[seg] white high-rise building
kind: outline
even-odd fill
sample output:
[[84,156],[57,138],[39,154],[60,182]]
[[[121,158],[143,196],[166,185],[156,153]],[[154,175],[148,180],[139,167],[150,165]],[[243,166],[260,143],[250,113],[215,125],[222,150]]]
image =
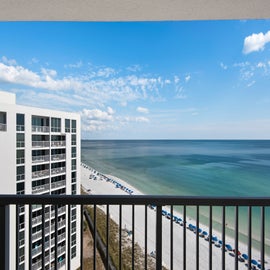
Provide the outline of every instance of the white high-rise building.
[[[15,94],[0,91],[0,170],[1,174],[0,183],[0,194],[60,194],[80,194],[80,116],[74,113],[64,112],[17,105]],[[43,232],[42,225],[42,205],[25,206],[22,205],[18,207],[11,205],[5,215],[5,242],[0,244],[0,250],[4,259],[0,268],[5,264],[5,269],[13,270],[32,269],[54,269],[57,262],[57,269],[77,269],[80,265],[80,206],[70,206],[70,213],[68,207],[63,205],[58,206],[57,222],[55,218],[55,209],[53,205],[45,205],[45,227]],[[57,251],[55,254],[55,235],[57,235]]]

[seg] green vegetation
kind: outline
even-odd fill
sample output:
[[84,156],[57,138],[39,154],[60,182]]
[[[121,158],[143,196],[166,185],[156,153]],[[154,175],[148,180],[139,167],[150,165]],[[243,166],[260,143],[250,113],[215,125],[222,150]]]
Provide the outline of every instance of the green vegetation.
[[[109,221],[109,252],[113,265],[119,270],[119,227],[111,218]],[[127,232],[121,229],[122,237],[122,243],[121,266],[123,270],[128,270],[132,269],[132,248],[131,239],[127,237]],[[97,230],[104,244],[106,244],[106,240],[107,236],[106,234],[107,230],[106,225],[106,215],[101,209],[97,207],[96,210],[96,214]],[[134,248],[134,263],[135,269],[142,270],[144,269],[144,252],[136,242]],[[148,260],[148,269],[155,269],[155,264],[153,259],[149,255]],[[88,206],[87,209],[90,216],[93,221],[94,211],[93,207]]]

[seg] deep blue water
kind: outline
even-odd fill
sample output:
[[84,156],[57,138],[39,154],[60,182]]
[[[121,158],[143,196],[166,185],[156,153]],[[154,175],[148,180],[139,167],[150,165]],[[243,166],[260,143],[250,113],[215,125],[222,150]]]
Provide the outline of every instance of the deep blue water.
[[[103,173],[111,174],[123,179],[139,189],[146,194],[181,195],[226,196],[270,196],[270,140],[144,140],[126,140],[122,141],[116,140],[96,141],[92,140],[90,141],[82,141],[82,162],[87,164]],[[246,228],[246,221],[244,216],[247,210],[243,209],[240,214],[241,231],[245,234]],[[253,216],[255,214],[254,229],[256,235],[256,228],[260,227],[259,222],[259,213],[255,208]],[[233,214],[228,208],[228,225],[233,227]],[[220,211],[216,211],[216,216],[217,222],[220,218],[219,215]],[[270,220],[270,214],[267,208],[267,219]]]

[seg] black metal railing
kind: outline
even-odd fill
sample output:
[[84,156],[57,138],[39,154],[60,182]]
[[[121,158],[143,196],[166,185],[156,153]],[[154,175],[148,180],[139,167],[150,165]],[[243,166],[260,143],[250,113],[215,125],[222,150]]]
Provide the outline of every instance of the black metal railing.
[[[150,254],[155,265],[155,269],[216,269],[270,269],[270,264],[267,260],[269,250],[266,241],[270,226],[267,215],[270,205],[270,198],[238,197],[189,197],[167,196],[133,195],[61,195],[61,198],[57,195],[0,195],[0,244],[8,241],[5,231],[7,227],[3,218],[9,206],[16,205],[18,210],[22,205],[29,205],[29,213],[24,213],[29,216],[29,224],[28,228],[31,232],[32,205],[41,205],[43,215],[41,220],[42,228],[45,228],[45,206],[54,205],[54,217],[56,221],[59,215],[57,206],[67,206],[67,242],[67,253],[64,261],[58,262],[57,248],[54,253],[55,264],[54,270],[65,263],[67,269],[71,269],[71,262],[70,240],[69,236],[71,231],[70,224],[72,219],[70,206],[80,205],[80,251],[81,270],[83,267],[83,223],[86,212],[85,206],[91,206],[93,210],[93,215],[87,215],[91,218],[93,241],[93,269],[96,269],[97,243],[99,236],[97,217],[97,210],[102,205],[106,216],[106,236],[102,243],[105,247],[104,258],[105,269],[111,269],[111,260],[109,252],[110,244],[109,238],[111,233],[111,219],[115,220],[119,227],[117,261],[112,263],[117,264],[117,269],[123,269],[123,237],[122,232],[126,218],[123,211],[124,207],[130,206],[130,213],[131,249],[132,253],[131,260],[131,269],[137,269],[135,256],[136,240],[143,238],[140,242],[144,258],[142,269],[148,269],[149,263],[148,258]],[[41,266],[45,267],[45,232],[42,232],[42,247]],[[194,237],[192,253],[193,263],[189,261],[190,237]],[[140,224],[145,230],[136,230],[138,213],[144,224]],[[55,222],[54,246],[57,247],[58,242],[57,227],[57,222]],[[0,252],[1,270],[6,258],[4,252]],[[212,234],[219,226],[220,240]],[[168,230],[169,239],[164,239],[164,229],[165,225]],[[241,223],[239,213],[241,208],[245,208],[246,216],[241,215]],[[260,234],[258,240],[254,239],[254,229]],[[227,224],[229,217],[227,213],[228,207],[230,211],[230,228]],[[219,213],[220,221],[214,215],[214,210]],[[181,238],[181,244],[176,242],[176,235]],[[154,244],[155,249],[150,253],[149,247]],[[228,245],[228,233],[233,241]],[[243,233],[242,224],[244,224],[247,232]],[[149,236],[154,230],[154,240]],[[257,213],[259,209],[260,214],[255,217],[253,211]],[[203,231],[199,228],[203,225],[207,229]],[[33,237],[29,235],[29,247]],[[245,250],[239,250],[240,245],[245,247]],[[170,256],[163,256],[165,251]],[[32,259],[30,251],[28,260]],[[150,221],[154,214],[155,220]],[[179,250],[176,257],[175,250]],[[254,217],[257,221],[254,226]],[[193,224],[189,223],[192,218]]]

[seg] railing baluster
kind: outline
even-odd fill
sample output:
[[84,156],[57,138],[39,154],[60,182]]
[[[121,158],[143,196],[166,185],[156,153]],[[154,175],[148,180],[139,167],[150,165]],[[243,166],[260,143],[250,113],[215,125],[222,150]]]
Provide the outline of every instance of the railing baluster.
[[197,204],[196,209],[196,269],[199,270],[199,207]]
[[183,208],[183,270],[186,270],[186,223],[187,225],[186,218],[186,205],[184,205]]
[[[16,269],[20,268],[19,267],[19,206],[17,203],[16,208]],[[1,233],[1,232],[5,232],[5,225],[4,228],[1,228],[1,224],[0,226],[0,235]],[[3,265],[0,263],[0,269],[4,269],[5,267],[5,265]],[[5,243],[1,237],[0,238],[0,243]],[[1,216],[0,214],[1,219],[6,220],[2,217],[5,215]],[[0,210],[1,209],[5,207],[0,206]],[[2,258],[0,256],[0,262]],[[5,252],[0,252],[3,253]]]
[[28,261],[29,265],[29,270],[33,269],[32,268],[32,204],[29,204],[29,263]]
[[260,255],[261,263],[261,269],[265,270],[265,208],[263,205],[261,208],[261,257]]
[[147,269],[147,256],[148,258],[147,251],[147,208],[148,210],[147,205],[145,205],[145,270]]
[[251,248],[252,246],[252,209],[250,205],[248,208],[248,269],[251,269],[252,250]]
[[156,217],[156,270],[161,270],[162,268],[162,206],[158,205],[160,206],[157,206]]
[[106,269],[108,270],[109,268],[109,218],[110,220],[109,214],[110,216],[109,209],[109,204],[107,204],[107,208],[106,223],[107,232],[106,235]]
[[132,269],[134,270],[134,261],[135,247],[134,243],[135,245],[135,228],[134,223],[135,207],[133,203],[132,208]]
[[43,203],[42,208],[42,269],[45,269],[45,206]]
[[[68,270],[71,270],[71,216],[70,218],[71,214],[71,208],[69,203],[68,208],[68,236],[67,234],[68,240],[68,255],[67,253],[68,257],[67,266]],[[82,250],[81,252],[83,252]]]
[[170,232],[171,230],[170,235],[170,269],[173,270],[173,205],[171,205],[170,210],[171,214],[170,227]]
[[83,251],[82,253],[83,249],[83,226],[84,222],[83,224],[84,216],[84,206],[82,203],[80,206],[80,224],[81,222],[80,227],[80,240],[81,238],[80,245],[80,251],[81,249],[80,256],[80,260],[81,268],[80,266],[81,270],[85,269],[84,268],[83,261]]
[[93,239],[94,237],[93,242],[94,240],[93,251],[93,269],[96,269],[96,254],[97,242],[96,238],[97,234],[97,226],[96,213],[97,207],[96,209],[96,204],[94,204],[94,210],[93,208],[94,212],[93,211],[94,215],[94,234]]
[[208,234],[209,240],[209,270],[212,270],[212,209],[213,211],[211,204],[209,207],[209,236]]
[[225,270],[225,240],[226,242],[225,234],[226,236],[225,227],[226,221],[225,210],[226,210],[224,205],[223,207],[222,205],[222,270]]
[[55,252],[55,269],[57,270],[58,268],[58,260],[57,262],[58,254],[57,246],[58,244],[58,238],[57,240],[58,236],[58,205],[56,205],[58,204],[54,205],[55,209],[55,242],[54,240],[55,244],[54,242],[55,246],[54,248]]
[[123,269],[122,268],[122,206],[120,203],[119,208],[119,270]]
[[237,205],[235,208],[235,270],[238,270],[238,244],[239,236],[238,238],[239,224],[239,209]]

